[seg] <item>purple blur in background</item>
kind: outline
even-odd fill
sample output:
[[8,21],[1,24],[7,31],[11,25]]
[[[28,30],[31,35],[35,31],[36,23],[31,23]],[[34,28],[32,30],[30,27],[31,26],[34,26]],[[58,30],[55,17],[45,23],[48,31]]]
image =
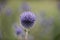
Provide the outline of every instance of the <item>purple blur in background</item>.
[[57,7],[58,5],[58,9],[60,12],[60,2],[58,2]]
[[5,13],[7,16],[11,16],[13,11],[11,7],[7,7],[9,8],[6,8]]
[[30,11],[31,9],[31,8],[28,4],[27,2],[23,2],[21,7],[22,9],[22,11]]

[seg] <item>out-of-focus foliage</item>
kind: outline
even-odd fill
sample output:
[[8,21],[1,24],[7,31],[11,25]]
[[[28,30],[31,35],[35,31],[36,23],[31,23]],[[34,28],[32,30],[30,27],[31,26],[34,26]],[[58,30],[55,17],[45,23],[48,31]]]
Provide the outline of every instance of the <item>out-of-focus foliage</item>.
[[[60,19],[59,14],[59,12],[56,5],[57,5],[57,2],[55,1],[27,1],[28,3],[31,7],[31,11],[35,13],[37,17],[34,27],[31,29],[29,33],[31,34],[29,35],[33,35],[34,40],[60,40],[59,38],[60,38],[59,34],[60,36],[60,24],[59,19],[60,21],[59,17]],[[12,1],[8,1],[5,7],[0,14],[0,28],[2,31],[3,40],[6,40],[4,39],[9,40],[15,40],[14,34],[14,30],[12,29],[12,25],[16,22],[18,22],[20,26],[20,17],[21,11],[20,13],[21,9],[19,10],[18,11],[19,8],[17,7],[21,6],[22,1],[18,0],[19,1],[15,0],[10,0]],[[45,10],[46,12],[46,17],[47,19],[51,17],[52,16],[54,16],[54,23],[50,30],[52,31],[48,31],[46,34],[44,31],[46,31],[46,29],[45,28],[41,26],[40,21],[37,20],[41,18],[38,17],[40,16],[40,12],[41,10]],[[12,8],[12,15],[11,16],[7,16],[5,13],[6,8],[7,8],[10,7]],[[41,36],[41,33],[42,31],[43,33]],[[47,29],[48,29],[48,28],[47,27]]]

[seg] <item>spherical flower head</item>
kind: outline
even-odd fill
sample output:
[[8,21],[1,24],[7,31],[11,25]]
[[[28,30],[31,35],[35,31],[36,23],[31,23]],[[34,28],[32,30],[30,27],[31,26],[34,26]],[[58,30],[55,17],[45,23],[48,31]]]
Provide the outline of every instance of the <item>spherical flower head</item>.
[[16,34],[19,35],[22,33],[22,29],[17,27],[16,28]]
[[36,18],[34,14],[32,12],[28,11],[29,12],[23,12],[21,16],[21,23],[25,28],[29,28],[33,26],[34,23]]

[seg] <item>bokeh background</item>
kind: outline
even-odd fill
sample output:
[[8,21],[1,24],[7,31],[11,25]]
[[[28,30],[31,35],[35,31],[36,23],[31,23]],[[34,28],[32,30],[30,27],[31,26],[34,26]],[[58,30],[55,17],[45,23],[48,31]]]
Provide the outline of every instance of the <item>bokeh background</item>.
[[[29,39],[29,40],[60,40],[60,11],[58,7],[58,3],[59,1],[56,1],[56,0],[45,0],[43,1],[43,0],[39,0],[39,1],[38,0],[35,0],[35,1],[34,0],[27,0],[27,1],[30,7],[31,7],[31,11],[34,12],[35,15],[36,15],[36,21],[33,28],[29,31],[29,34],[32,38]],[[19,26],[21,26],[21,24],[20,24],[20,15],[22,12],[21,6],[23,1],[22,0],[7,0],[7,2],[6,3],[4,3],[4,6],[0,12],[0,40],[18,40],[16,38],[14,35],[15,32],[14,31],[13,25],[14,23],[18,23]],[[41,12],[43,13],[44,12],[43,16],[44,15],[44,17],[46,20],[50,20],[50,17],[52,17],[53,19],[52,19],[53,21],[52,21],[53,23],[51,23],[51,25],[49,25],[48,23],[44,26],[42,25],[40,20],[44,20],[42,18],[39,17],[41,16]],[[10,10],[9,12],[8,10]],[[7,11],[6,10],[7,10]],[[8,11],[8,12],[7,11]],[[50,21],[51,22],[51,21]],[[45,22],[46,23],[46,22]],[[24,37],[23,38],[24,38]]]

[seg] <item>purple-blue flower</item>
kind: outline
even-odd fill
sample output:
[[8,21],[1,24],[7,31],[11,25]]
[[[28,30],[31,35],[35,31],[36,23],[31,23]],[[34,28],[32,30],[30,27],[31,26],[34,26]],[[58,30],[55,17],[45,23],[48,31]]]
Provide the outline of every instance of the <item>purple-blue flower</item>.
[[23,31],[22,27],[18,26],[18,24],[16,23],[13,24],[13,28],[15,31],[16,36],[17,35],[21,35],[23,32]]
[[32,12],[28,11],[29,12],[23,12],[21,16],[21,23],[25,28],[29,28],[32,27],[36,19],[36,17]]
[[17,27],[16,30],[16,34],[19,35],[22,33],[22,29]]

